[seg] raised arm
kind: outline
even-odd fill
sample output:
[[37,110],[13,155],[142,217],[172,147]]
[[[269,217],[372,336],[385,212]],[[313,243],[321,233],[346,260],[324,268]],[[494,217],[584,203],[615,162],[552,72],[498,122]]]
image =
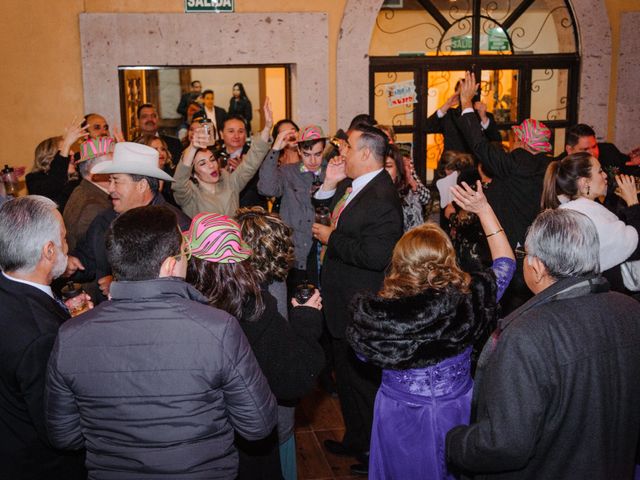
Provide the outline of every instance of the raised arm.
[[484,195],[481,183],[478,179],[475,192],[466,182],[451,187],[451,192],[456,203],[462,208],[477,215],[479,219],[493,259],[493,269],[496,276],[498,289],[497,296],[498,301],[506,289],[512,278],[515,270],[515,258],[507,237],[499,221]]
[[282,150],[291,144],[291,138],[295,139],[295,129],[288,129],[280,132],[274,141],[271,149],[267,154],[260,168],[260,174],[258,184],[258,190],[262,195],[280,197],[283,193],[283,180],[278,165],[278,159]]
[[472,99],[476,92],[478,85],[475,81],[475,74],[467,72],[464,79],[461,83],[460,100],[463,113],[457,120],[457,124],[465,139],[471,148],[474,155],[493,172],[496,178],[508,176],[514,168],[514,163],[508,154],[500,148],[490,143],[483,131],[478,117],[473,109]]
[[171,188],[174,193],[174,198],[180,207],[192,201],[197,188],[190,179],[193,167],[194,159],[198,150],[202,148],[206,148],[208,143],[209,137],[203,128],[198,128],[194,133],[192,141],[184,151],[181,158],[176,167],[174,175],[174,181],[171,185]]

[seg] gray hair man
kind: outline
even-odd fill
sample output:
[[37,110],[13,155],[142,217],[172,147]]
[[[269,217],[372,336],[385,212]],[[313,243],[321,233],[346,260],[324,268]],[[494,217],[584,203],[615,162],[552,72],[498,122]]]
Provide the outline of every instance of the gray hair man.
[[0,478],[85,478],[81,455],[62,455],[50,446],[44,422],[44,382],[47,363],[59,326],[69,318],[69,313],[55,298],[50,286],[52,280],[64,272],[67,261],[67,248],[64,224],[54,202],[42,196],[27,196],[7,201],[0,208],[0,332],[0,420]]
[[150,147],[132,142],[121,142],[115,145],[113,160],[101,162],[93,168],[92,173],[109,175],[108,191],[113,207],[97,215],[89,227],[85,237],[70,254],[65,276],[74,275],[74,280],[85,282],[96,282],[100,293],[94,299],[99,302],[107,298],[112,279],[111,268],[105,251],[105,237],[108,227],[117,216],[133,208],[151,205],[164,205],[173,210],[177,217],[180,228],[185,231],[189,228],[190,220],[182,211],[167,203],[159,192],[159,180],[172,182],[173,178],[158,167],[158,152]]
[[640,420],[640,412],[636,405],[640,390],[640,304],[629,297],[609,290],[607,281],[599,275],[599,243],[596,228],[587,217],[576,211],[558,209],[543,211],[532,224],[525,243],[524,279],[535,296],[500,322],[497,330],[485,347],[478,363],[474,393],[476,409],[470,425],[454,427],[447,435],[447,457],[452,466],[469,473],[502,480],[552,478],[574,479],[593,478],[633,478]]

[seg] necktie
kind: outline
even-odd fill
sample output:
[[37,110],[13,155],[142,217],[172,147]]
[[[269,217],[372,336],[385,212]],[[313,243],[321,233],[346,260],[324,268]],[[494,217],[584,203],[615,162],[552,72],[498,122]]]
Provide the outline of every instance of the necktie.
[[[339,218],[343,211],[346,205],[347,200],[352,191],[352,187],[351,186],[346,189],[344,194],[338,201],[335,205],[333,210],[330,216],[331,220],[331,225],[334,230],[337,225]],[[326,251],[326,245],[323,245],[320,254],[320,262],[323,262]]]

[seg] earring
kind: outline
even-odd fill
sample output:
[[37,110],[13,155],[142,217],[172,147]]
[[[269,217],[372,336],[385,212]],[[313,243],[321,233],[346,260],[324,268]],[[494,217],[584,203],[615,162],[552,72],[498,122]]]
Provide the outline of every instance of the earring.
[[587,191],[586,195],[589,196],[590,192],[590,186],[588,183],[587,187]]

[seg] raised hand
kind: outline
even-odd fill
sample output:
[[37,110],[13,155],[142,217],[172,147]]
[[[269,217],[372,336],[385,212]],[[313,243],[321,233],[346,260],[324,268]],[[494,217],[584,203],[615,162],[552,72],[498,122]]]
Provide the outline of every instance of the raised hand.
[[475,75],[473,72],[465,72],[465,78],[461,81],[460,92],[460,101],[462,109],[472,108],[472,100],[476,93],[479,86],[476,82]]
[[79,120],[75,119],[65,128],[65,132],[63,136],[62,146],[60,150],[61,155],[65,157],[69,156],[70,149],[75,143],[78,139],[87,137],[89,125],[81,128]]
[[264,141],[267,142],[269,141],[270,131],[273,126],[273,114],[271,104],[269,97],[265,97],[265,102],[263,106],[263,110],[265,125],[261,133],[261,136]]
[[447,112],[450,108],[458,104],[460,100],[459,95],[458,93],[455,93],[446,100],[445,102],[439,109],[443,114]]
[[614,192],[623,199],[627,204],[629,206],[635,205],[639,203],[638,200],[637,190],[635,182],[635,177],[626,175],[616,175],[615,179],[619,187]]
[[325,172],[325,179],[323,184],[322,189],[326,191],[334,190],[339,182],[345,178],[346,178],[346,164],[344,159],[340,156],[330,159]]
[[291,145],[294,145],[296,142],[296,129],[286,129],[279,133],[274,141],[272,148],[274,150],[282,150]]
[[476,190],[473,190],[466,182],[462,182],[462,185],[457,185],[450,187],[451,192],[454,200],[460,207],[469,212],[478,213],[490,207],[483,192],[480,180],[478,180],[476,184]]

